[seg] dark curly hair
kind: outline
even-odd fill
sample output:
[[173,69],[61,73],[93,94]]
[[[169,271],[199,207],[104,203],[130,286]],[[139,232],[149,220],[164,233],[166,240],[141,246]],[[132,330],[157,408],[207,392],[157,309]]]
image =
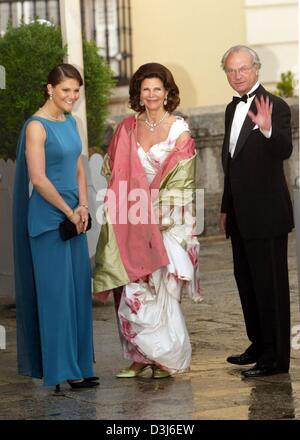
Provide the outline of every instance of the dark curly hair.
[[83,80],[80,73],[73,65],[65,63],[64,63],[56,65],[48,74],[47,82],[44,86],[44,98],[45,102],[49,97],[49,94],[47,88],[47,84],[51,84],[54,87],[63,81],[69,78],[72,79],[77,80],[80,86],[84,85],[83,84]]
[[140,100],[141,84],[144,79],[149,78],[159,78],[162,82],[165,88],[168,92],[167,104],[163,106],[167,112],[172,112],[176,109],[180,102],[179,90],[175,82],[172,74],[169,69],[162,65],[158,63],[148,63],[139,67],[132,77],[130,81],[129,88],[129,104],[130,108],[139,113],[144,111],[145,107],[140,105]]

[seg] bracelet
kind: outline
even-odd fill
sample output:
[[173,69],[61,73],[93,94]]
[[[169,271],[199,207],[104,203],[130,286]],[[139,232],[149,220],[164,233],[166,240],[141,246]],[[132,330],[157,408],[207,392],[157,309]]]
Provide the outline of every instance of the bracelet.
[[89,210],[88,205],[82,204],[77,205],[80,207],[83,207],[87,209],[88,211],[88,208]]

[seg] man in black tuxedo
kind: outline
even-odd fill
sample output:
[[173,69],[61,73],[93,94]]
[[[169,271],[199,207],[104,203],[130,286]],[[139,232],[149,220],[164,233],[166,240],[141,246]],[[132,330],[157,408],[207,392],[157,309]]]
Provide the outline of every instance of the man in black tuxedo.
[[290,351],[290,314],[287,254],[287,238],[294,225],[291,201],[283,169],[283,161],[291,156],[292,150],[291,127],[290,122],[291,116],[289,107],[282,99],[267,92],[259,82],[258,77],[261,64],[256,52],[245,46],[234,46],[225,53],[222,60],[222,65],[230,85],[238,94],[226,108],[225,117],[225,133],[222,154],[222,161],[225,177],[220,219],[220,228],[231,238],[234,264],[234,273],[239,293],[248,337],[251,344],[242,354],[229,356],[226,360],[233,364],[244,365],[255,363],[253,367],[242,372],[243,377],[257,377],[289,371]]

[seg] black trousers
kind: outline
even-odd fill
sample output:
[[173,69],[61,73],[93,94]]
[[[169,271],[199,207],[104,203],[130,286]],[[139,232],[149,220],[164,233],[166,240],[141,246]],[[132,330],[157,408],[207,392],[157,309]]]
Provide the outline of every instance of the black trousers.
[[290,359],[290,308],[287,251],[287,235],[273,238],[261,239],[244,239],[239,232],[234,216],[231,215],[230,231],[232,246],[234,266],[234,273],[239,293],[248,337],[251,342],[250,346],[246,351],[256,357],[259,365],[288,371]]

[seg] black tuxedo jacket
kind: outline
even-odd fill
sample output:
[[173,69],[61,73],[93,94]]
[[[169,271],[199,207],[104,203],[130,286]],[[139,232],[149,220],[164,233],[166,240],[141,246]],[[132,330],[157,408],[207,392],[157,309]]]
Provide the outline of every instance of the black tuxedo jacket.
[[[255,125],[247,115],[238,138],[233,158],[229,158],[229,144],[231,127],[236,105],[232,102],[227,106],[225,114],[225,133],[222,151],[222,162],[224,173],[224,190],[222,200],[221,212],[227,213],[226,230],[226,236],[229,237],[230,233],[232,213],[234,209],[236,223],[243,238],[269,238],[287,234],[293,227],[293,216],[292,205],[283,169],[283,161],[292,154],[291,117],[289,106],[280,98],[269,93],[260,85],[256,94],[258,98],[262,95],[269,98],[273,103],[272,120],[272,135],[268,140],[258,129],[254,129]],[[255,99],[249,108],[256,113]]]

